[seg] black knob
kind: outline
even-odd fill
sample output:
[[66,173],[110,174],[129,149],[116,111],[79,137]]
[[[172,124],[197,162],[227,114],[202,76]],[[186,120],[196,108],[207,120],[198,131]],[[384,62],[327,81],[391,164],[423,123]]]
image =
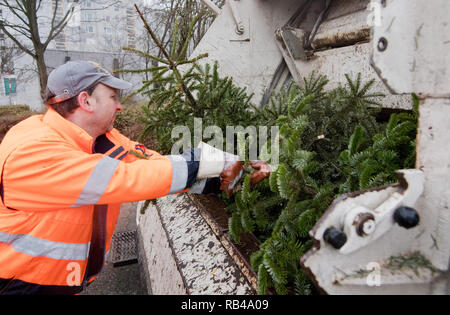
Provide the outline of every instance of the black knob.
[[346,242],[347,238],[346,234],[339,230],[333,227],[329,227],[324,233],[323,237],[325,241],[331,245],[336,249],[340,249]]
[[415,209],[409,207],[403,206],[400,207],[395,210],[394,214],[394,218],[395,222],[399,224],[400,226],[405,228],[408,229],[412,228],[418,225],[420,220],[419,215]]

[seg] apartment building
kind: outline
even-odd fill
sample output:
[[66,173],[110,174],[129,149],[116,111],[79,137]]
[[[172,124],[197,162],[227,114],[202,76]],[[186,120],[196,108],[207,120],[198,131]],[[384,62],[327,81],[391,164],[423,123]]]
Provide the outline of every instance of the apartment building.
[[136,22],[135,18],[136,12],[133,6],[133,2],[121,0],[82,0],[78,1],[70,0],[51,0],[51,6],[45,9],[52,13],[56,8],[56,20],[62,20],[66,13],[70,10],[74,11],[70,20],[67,26],[52,43],[50,48],[75,51],[104,52],[110,52],[119,50],[123,46],[136,47]]
[[[136,20],[136,12],[133,5],[142,1],[108,0],[42,0],[38,12],[38,20],[39,32],[43,41],[48,37],[55,10],[54,23],[62,21],[68,12],[73,11],[67,25],[48,46],[45,54],[46,64],[49,72],[58,66],[70,60],[77,60],[81,59],[99,62],[107,69],[111,71],[117,68],[136,66],[142,62],[137,56],[126,55],[120,48],[124,46],[136,47],[138,29],[143,24]],[[28,55],[19,51],[17,55],[8,59],[10,63],[6,71],[2,67],[0,75],[0,105],[17,104],[27,104],[36,110],[43,106],[41,101],[38,77],[35,71],[34,60]],[[0,20],[4,19],[12,23],[21,23],[19,19],[6,9],[0,7]],[[12,47],[11,42],[6,36],[0,33],[1,58],[6,57],[5,48]],[[130,75],[122,75],[124,79],[131,81],[138,87],[143,78]],[[18,33],[16,37],[20,42],[26,43],[27,39]]]

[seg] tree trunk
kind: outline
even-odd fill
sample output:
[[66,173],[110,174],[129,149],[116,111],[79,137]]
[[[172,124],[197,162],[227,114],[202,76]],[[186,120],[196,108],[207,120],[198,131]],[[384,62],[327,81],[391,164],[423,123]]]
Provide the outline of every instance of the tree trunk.
[[48,76],[47,69],[44,58],[44,52],[46,52],[42,49],[36,49],[35,59],[37,67],[39,77],[40,87],[41,97],[43,98],[45,90],[46,89]]

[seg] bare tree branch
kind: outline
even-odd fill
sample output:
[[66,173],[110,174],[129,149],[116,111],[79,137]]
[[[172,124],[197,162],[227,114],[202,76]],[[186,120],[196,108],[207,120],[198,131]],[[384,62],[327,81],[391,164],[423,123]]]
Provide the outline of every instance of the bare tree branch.
[[[114,2],[107,5],[103,7],[97,8],[83,8],[82,11],[89,11],[100,10],[104,10],[118,4],[120,4],[120,0],[118,0],[114,1]],[[98,3],[97,1],[93,1],[91,2]],[[104,2],[103,0],[102,2]]]
[[68,10],[63,18],[59,21],[57,25],[54,25],[55,20],[58,8],[58,1],[55,1],[56,3],[55,7],[53,11],[53,18],[52,18],[50,34],[48,36],[47,40],[43,43],[44,47],[47,47],[51,40],[52,40],[58,36],[64,29],[68,22],[73,12],[74,7],[73,6]]
[[0,28],[15,44],[22,50],[26,53],[34,58],[36,57],[34,53],[17,40],[15,36],[11,35],[7,29],[3,26],[3,22],[1,25],[0,23]]
[[[8,2],[9,1],[5,0],[1,2],[0,1],[0,6],[3,6],[9,9],[11,13],[12,13],[17,17],[27,26],[29,26],[29,25],[26,20],[21,17],[18,13],[17,10],[20,12],[26,12],[22,10],[22,6],[19,5],[19,8],[11,6]],[[5,4],[1,3],[3,2],[7,3]]]
[[54,25],[58,9],[58,7],[59,1],[54,1],[51,3],[54,3],[53,13],[51,21],[50,33],[49,34],[46,42],[49,42],[49,40],[52,36],[55,29]]
[[[78,2],[78,0],[73,2],[71,7],[60,20],[57,13],[62,9],[60,0],[57,0],[50,3],[52,7],[50,18],[51,20],[47,38],[42,42],[40,34],[40,25],[38,19],[43,18],[38,16],[38,12],[42,5],[42,0],[13,0],[0,0],[0,6],[5,7],[13,19],[9,21],[5,21],[0,24],[0,28],[7,37],[16,44],[18,48],[29,55],[34,58],[37,67],[42,96],[46,86],[48,75],[44,57],[44,54],[50,42],[56,38],[65,28],[73,12],[73,4]],[[28,48],[23,39],[29,39],[31,44]]]

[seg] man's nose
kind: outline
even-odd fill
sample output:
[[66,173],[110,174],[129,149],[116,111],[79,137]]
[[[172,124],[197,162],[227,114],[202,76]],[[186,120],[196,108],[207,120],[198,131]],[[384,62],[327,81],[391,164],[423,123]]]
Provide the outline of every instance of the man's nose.
[[117,111],[120,111],[118,112],[122,111],[123,108],[121,103],[119,101],[117,104],[117,108],[116,106]]

